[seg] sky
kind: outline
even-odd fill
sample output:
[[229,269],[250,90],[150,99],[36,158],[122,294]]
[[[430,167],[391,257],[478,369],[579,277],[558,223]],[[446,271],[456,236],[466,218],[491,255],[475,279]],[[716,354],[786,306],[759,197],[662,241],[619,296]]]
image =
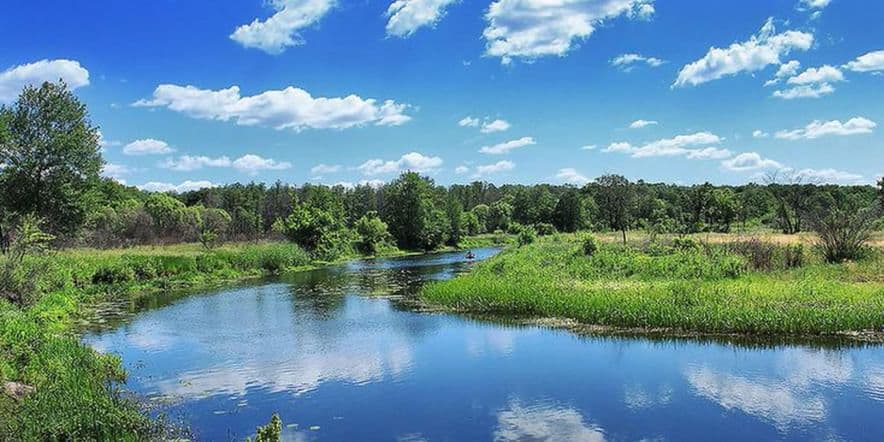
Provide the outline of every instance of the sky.
[[812,183],[872,184],[884,169],[884,39],[884,2],[845,0],[741,0],[701,1],[655,0],[175,0],[130,1],[6,0],[0,19],[0,104],[10,104],[25,85],[62,78],[88,106],[93,123],[100,128],[107,176],[147,190],[180,191],[235,182],[352,184],[388,182],[405,170],[421,171],[443,185],[483,180],[498,183],[566,183],[581,185],[607,172],[655,182],[737,184],[762,181],[770,174],[795,176]]

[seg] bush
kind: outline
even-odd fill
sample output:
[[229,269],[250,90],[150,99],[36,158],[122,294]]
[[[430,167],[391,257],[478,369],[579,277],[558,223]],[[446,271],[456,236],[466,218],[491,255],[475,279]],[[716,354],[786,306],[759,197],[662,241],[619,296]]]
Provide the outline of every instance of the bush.
[[[280,442],[281,436],[282,422],[278,414],[273,414],[271,420],[267,425],[258,427],[256,435],[255,442]],[[252,441],[249,437],[246,441]]]
[[111,265],[104,265],[99,267],[92,276],[92,283],[96,285],[108,285],[129,283],[135,280],[136,276],[134,270],[126,264],[113,264]]
[[676,250],[687,251],[695,251],[700,249],[700,245],[693,238],[687,237],[677,237],[673,239],[673,246]]
[[551,224],[547,223],[536,223],[535,227],[537,234],[541,236],[545,236],[555,234],[557,231],[555,227]]
[[217,255],[210,253],[206,253],[196,257],[196,269],[201,273],[213,273],[229,268],[229,263]]
[[795,245],[787,245],[783,247],[783,264],[784,268],[789,269],[803,267],[805,260],[804,246],[800,243]]
[[765,242],[757,238],[753,238],[748,240],[735,242],[728,244],[727,248],[731,251],[746,258],[751,268],[760,271],[770,271],[774,269],[774,258],[776,247],[774,244]]
[[589,235],[583,239],[582,248],[585,256],[592,256],[597,252],[598,248],[597,240],[593,236]]
[[127,266],[131,268],[134,273],[135,279],[139,281],[148,281],[154,279],[158,276],[158,269],[159,267],[155,259],[148,257],[126,257],[124,260]]
[[522,226],[518,232],[518,241],[520,246],[532,244],[536,240],[537,234],[534,228],[527,226]]

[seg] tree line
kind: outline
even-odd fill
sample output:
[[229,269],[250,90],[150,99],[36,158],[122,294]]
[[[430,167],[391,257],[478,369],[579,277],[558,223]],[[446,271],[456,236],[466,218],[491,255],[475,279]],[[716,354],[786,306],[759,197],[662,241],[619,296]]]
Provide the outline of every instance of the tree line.
[[848,216],[872,209],[884,193],[884,177],[876,187],[805,184],[797,175],[772,175],[762,184],[723,186],[708,183],[689,186],[629,180],[621,175],[606,174],[581,187],[566,185],[499,185],[478,181],[467,184],[437,185],[431,178],[408,171],[386,185],[340,186],[240,183],[174,194],[147,192],[99,176],[103,165],[97,128],[91,124],[86,108],[63,83],[45,83],[39,87],[26,87],[14,104],[0,109],[0,244],[6,250],[16,226],[24,216],[35,216],[59,244],[107,247],[201,241],[209,248],[224,240],[257,240],[265,238],[286,238],[322,255],[330,257],[351,243],[370,254],[386,243],[410,250],[431,250],[447,244],[456,245],[465,236],[492,232],[531,233],[573,232],[586,229],[621,232],[624,242],[630,229],[641,229],[655,233],[727,232],[737,228],[767,227],[789,234],[800,233],[833,212]]

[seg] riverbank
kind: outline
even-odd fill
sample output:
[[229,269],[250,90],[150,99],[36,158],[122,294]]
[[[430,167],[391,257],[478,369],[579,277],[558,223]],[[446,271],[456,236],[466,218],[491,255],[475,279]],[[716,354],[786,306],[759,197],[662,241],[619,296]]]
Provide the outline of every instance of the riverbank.
[[585,254],[581,235],[557,235],[517,249],[510,249],[479,265],[468,274],[424,287],[421,297],[424,302],[458,312],[485,314],[500,314],[534,318],[558,318],[586,325],[636,330],[667,330],[679,333],[774,335],[812,335],[876,331],[884,325],[884,251],[875,247],[860,261],[841,264],[824,264],[811,248],[746,240],[703,244],[694,241],[650,242],[640,246],[626,246],[600,241],[592,257]]
[[[230,244],[208,251],[198,244],[189,244],[109,250],[73,249],[28,259],[24,267],[35,269],[34,292],[27,307],[23,309],[0,298],[0,386],[31,386],[34,390],[15,398],[0,391],[0,440],[92,439],[105,440],[131,440],[162,436],[168,427],[148,419],[138,404],[123,394],[118,386],[127,379],[120,360],[115,355],[100,355],[79,342],[74,327],[92,305],[107,299],[130,299],[163,291],[217,286],[269,275],[300,271],[357,259],[420,254],[389,247],[381,249],[376,256],[344,255],[331,262],[313,260],[304,250],[289,243],[268,242],[258,243]],[[505,235],[484,235],[463,239],[461,249],[512,243],[513,237]]]

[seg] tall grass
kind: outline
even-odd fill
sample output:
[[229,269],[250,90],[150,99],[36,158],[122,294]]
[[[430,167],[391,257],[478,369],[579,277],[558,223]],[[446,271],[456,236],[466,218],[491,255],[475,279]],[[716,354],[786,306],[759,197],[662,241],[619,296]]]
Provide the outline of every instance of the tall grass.
[[[693,249],[658,246],[642,249],[604,244],[591,256],[585,256],[578,237],[560,236],[518,249],[509,250],[480,265],[467,275],[427,286],[422,293],[423,300],[461,311],[568,318],[591,324],[620,327],[663,328],[712,333],[794,334],[824,333],[876,329],[884,325],[884,260],[879,254],[864,261],[847,265],[831,265],[814,262],[795,269],[795,258],[779,260],[765,272],[755,270],[750,257],[739,254],[726,244]],[[778,248],[773,255],[783,255]]]

